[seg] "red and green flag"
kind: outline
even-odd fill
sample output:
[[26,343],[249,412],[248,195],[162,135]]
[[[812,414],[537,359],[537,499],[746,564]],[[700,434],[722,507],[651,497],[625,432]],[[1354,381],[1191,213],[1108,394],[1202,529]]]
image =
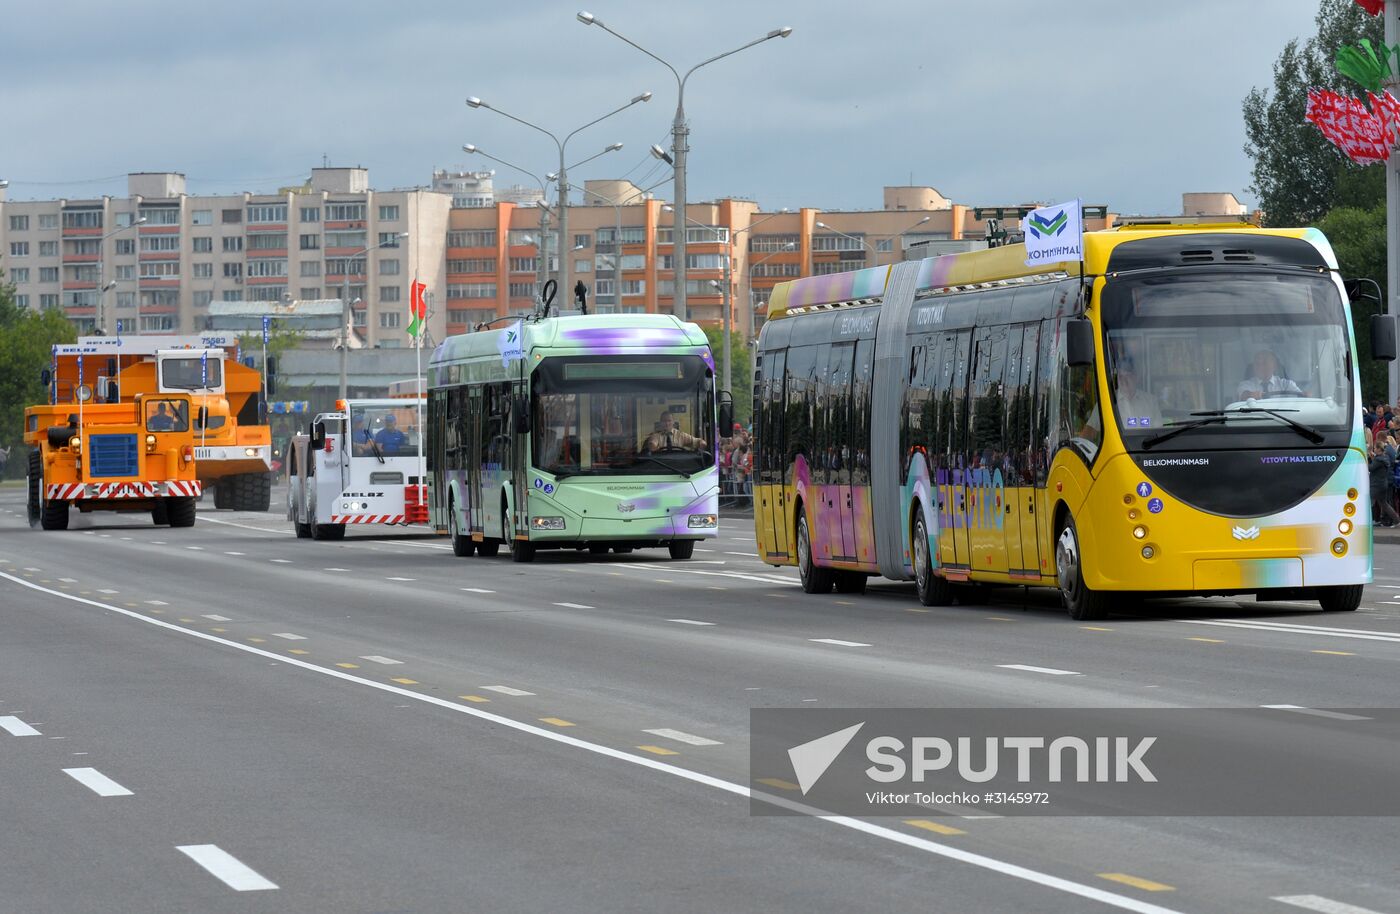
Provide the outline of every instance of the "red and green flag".
[[408,333],[415,338],[421,335],[425,325],[427,314],[426,292],[427,288],[425,283],[414,280],[411,284],[411,311],[413,318],[407,329]]

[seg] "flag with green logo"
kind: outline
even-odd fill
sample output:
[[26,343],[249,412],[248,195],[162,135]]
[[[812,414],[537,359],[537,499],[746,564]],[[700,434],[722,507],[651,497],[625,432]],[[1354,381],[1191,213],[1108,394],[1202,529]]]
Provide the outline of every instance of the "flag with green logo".
[[425,283],[414,280],[411,284],[411,311],[413,318],[407,329],[409,335],[416,338],[420,336],[424,329],[427,315],[426,292],[427,288]]

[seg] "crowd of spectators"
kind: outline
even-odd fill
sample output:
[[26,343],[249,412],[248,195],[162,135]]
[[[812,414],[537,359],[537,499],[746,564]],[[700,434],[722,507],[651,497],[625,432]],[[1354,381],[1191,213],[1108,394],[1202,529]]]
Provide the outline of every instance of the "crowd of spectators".
[[1400,436],[1400,403],[1393,407],[1379,402],[1362,413],[1368,452],[1373,522],[1380,527],[1392,527],[1400,525],[1400,515],[1397,511],[1397,492],[1400,488],[1400,447],[1396,444]]
[[746,507],[752,504],[753,441],[750,431],[736,422],[730,436],[720,439],[721,498],[724,503],[740,507]]

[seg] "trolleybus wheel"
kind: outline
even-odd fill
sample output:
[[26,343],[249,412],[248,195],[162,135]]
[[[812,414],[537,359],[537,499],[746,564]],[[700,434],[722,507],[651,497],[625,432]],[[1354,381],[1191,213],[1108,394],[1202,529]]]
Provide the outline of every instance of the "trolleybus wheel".
[[462,535],[458,518],[458,513],[455,507],[455,502],[449,502],[449,524],[452,547],[454,554],[459,557],[467,557],[473,555],[476,549],[476,544],[470,537]]
[[695,545],[695,541],[691,540],[673,540],[668,545],[669,554],[672,560],[686,560],[692,557]]
[[609,551],[609,547],[604,544],[593,544],[588,546],[588,552],[592,555],[606,555]]
[[489,537],[476,543],[476,555],[488,558],[497,556],[500,546],[500,541]]
[[41,478],[42,466],[42,458],[39,450],[33,450],[28,457],[27,496],[27,508],[28,520],[31,527],[36,527],[40,524],[42,509],[42,482]]
[[797,552],[799,574],[803,591],[810,594],[821,593],[830,593],[834,584],[832,572],[828,569],[816,566],[812,560],[810,537],[805,510],[799,507],[797,515]]
[[1354,611],[1359,607],[1362,597],[1363,585],[1344,585],[1318,588],[1316,594],[1324,612],[1335,612]]
[[535,544],[527,540],[521,540],[514,537],[509,527],[509,519],[507,515],[503,520],[503,540],[508,543],[512,562],[519,563],[528,563],[533,562],[536,552]]
[[913,540],[916,590],[921,604],[928,606],[947,606],[952,604],[954,596],[953,587],[946,579],[935,574],[932,564],[926,526],[922,516],[917,516],[914,523]]
[[1077,621],[1101,620],[1107,618],[1109,609],[1108,595],[1093,591],[1085,584],[1082,572],[1082,558],[1074,518],[1069,516],[1057,539],[1055,554],[1059,587],[1066,607],[1071,618]]

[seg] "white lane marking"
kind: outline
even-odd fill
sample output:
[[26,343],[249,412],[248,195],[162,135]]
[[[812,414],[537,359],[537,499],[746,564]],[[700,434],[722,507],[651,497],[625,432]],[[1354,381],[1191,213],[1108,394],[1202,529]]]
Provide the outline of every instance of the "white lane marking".
[[837,639],[822,638],[807,639],[813,642],[839,646],[856,647],[868,647],[872,646],[871,644]]
[[336,567],[330,567],[322,569],[325,571],[330,572],[347,572],[348,569]]
[[715,623],[695,620],[683,619],[670,619],[669,622],[698,626],[713,626],[717,624]]
[[164,606],[169,605],[166,601],[156,600],[148,600],[144,602],[148,605],[159,606]]
[[166,541],[150,541],[150,544],[155,545],[166,545]]
[[218,622],[227,622],[232,620],[228,617],[216,614],[204,614],[202,617],[208,620]]
[[21,736],[42,735],[39,731],[24,722],[17,717],[13,716],[0,716],[0,729],[3,729],[11,735],[16,736]]
[[1076,671],[1072,671],[1028,665],[1018,664],[999,664],[998,667],[1008,669],[1040,673],[1051,675],[1084,675]]
[[1316,895],[1300,895],[1296,896],[1276,896],[1272,900],[1297,907],[1328,914],[1379,914],[1379,912]]
[[1262,708],[1288,711],[1296,713],[1347,721],[1372,720],[1373,718],[1363,716],[1310,708],[1302,706],[1283,704],[1263,705]]
[[[724,571],[710,571],[695,569],[683,569],[672,565],[665,568],[666,573],[690,574],[725,577],[768,584],[780,584],[794,586],[800,586],[800,581],[795,578],[781,577],[775,574],[752,574]],[[627,568],[637,572],[651,573],[657,570],[652,563],[607,563],[606,567]]]
[[460,590],[467,592],[482,594],[492,594],[497,591],[482,588],[470,587],[465,587]]
[[69,577],[61,577],[57,580],[64,583],[77,583],[77,579]]
[[235,527],[252,530],[260,532],[284,535],[294,535],[294,530],[288,530],[265,528],[218,519],[201,514],[201,521],[203,522]]
[[1331,630],[1322,628],[1290,625],[1282,623],[1258,623],[1239,621],[1207,620],[1174,620],[1190,624],[1194,624],[1254,630],[1258,631],[1322,637],[1331,637],[1390,642],[1400,642],[1400,632],[1392,633],[1370,632],[1359,630]]
[[639,767],[676,777],[747,799],[754,798],[812,816],[832,825],[1058,891],[1140,914],[1182,914],[1176,911],[1090,885],[1077,882],[855,818],[840,816],[779,796],[671,764],[652,757],[645,757],[434,696],[362,677],[203,632],[145,616],[109,603],[57,591],[0,571],[0,579],[61,599],[116,613],[159,628],[350,683],[430,705]]
[[128,796],[134,795],[132,791],[126,788],[92,768],[67,768],[62,771],[101,797]]
[[27,571],[36,572],[42,571],[42,569],[38,567],[30,566],[25,566],[23,570]]
[[268,880],[216,845],[215,844],[178,846],[175,848],[183,853],[211,874],[236,891],[254,891],[278,889],[277,885]]
[[532,696],[537,693],[522,690],[511,687],[499,685],[481,686],[482,690],[483,689],[515,697]]
[[412,578],[395,576],[386,577],[386,580],[398,582],[411,582],[417,580]]
[[565,608],[576,609],[593,609],[593,606],[568,602],[555,602],[553,605]]
[[380,655],[366,655],[359,658],[384,665],[399,665],[404,662]]
[[111,595],[119,593],[119,591],[114,589],[106,588],[100,588],[95,592],[107,595]]
[[722,742],[669,728],[658,728],[656,729],[647,729],[642,732],[684,743],[697,746],[708,746],[723,745]]
[[302,636],[298,634],[287,632],[282,633],[272,633],[274,637],[282,638],[288,640],[306,640],[305,636]]
[[730,555],[748,557],[758,557],[757,553],[731,551],[727,551],[723,554]]
[[275,563],[279,563],[288,564],[292,563],[291,560],[280,558],[274,558],[269,561]]
[[185,547],[187,550],[198,551],[203,551],[205,547],[193,545],[190,545]]
[[223,554],[231,556],[244,556],[246,553],[235,551],[227,551]]

